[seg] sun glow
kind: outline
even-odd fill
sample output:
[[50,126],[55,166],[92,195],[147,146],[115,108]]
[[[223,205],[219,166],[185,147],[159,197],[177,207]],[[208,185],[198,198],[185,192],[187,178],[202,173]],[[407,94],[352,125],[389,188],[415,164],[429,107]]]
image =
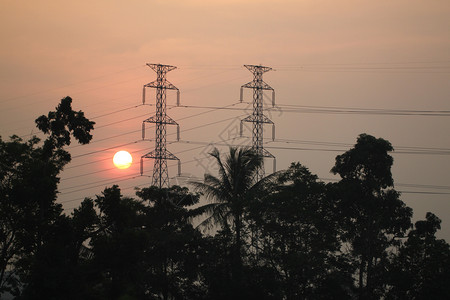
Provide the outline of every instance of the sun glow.
[[119,151],[114,155],[113,160],[114,165],[119,169],[126,169],[130,167],[132,163],[132,157],[130,153],[126,151]]

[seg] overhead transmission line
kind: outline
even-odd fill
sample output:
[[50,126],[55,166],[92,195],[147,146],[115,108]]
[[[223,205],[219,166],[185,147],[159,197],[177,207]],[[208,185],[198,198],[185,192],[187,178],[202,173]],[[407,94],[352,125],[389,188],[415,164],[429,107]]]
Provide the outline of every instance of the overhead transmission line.
[[[450,116],[450,111],[446,110],[403,110],[381,109],[377,109],[369,108],[365,109],[361,108],[336,107],[320,106],[310,106],[294,105],[282,104],[276,106],[281,108],[285,107],[289,108],[281,111],[283,112],[310,113],[346,114],[364,114],[387,115],[400,115],[435,116]],[[211,109],[210,111],[199,113],[179,119],[182,120],[205,114],[217,110],[232,110],[241,111],[245,109],[232,107],[240,103],[236,103],[222,107],[206,106],[192,106],[184,105],[180,107],[193,108]],[[127,134],[139,132],[141,130],[134,130],[128,132],[97,140],[92,141],[91,143],[98,142],[122,136]],[[114,122],[101,126],[103,127],[112,125],[142,117],[142,115],[124,120]],[[76,145],[69,148],[81,147],[85,145]],[[170,107],[169,109],[174,107]]]
[[[400,153],[403,154],[417,154],[440,155],[446,155],[450,154],[450,149],[444,148],[416,147],[394,147],[401,150],[393,152],[396,154]],[[277,139],[273,142],[280,142],[289,144],[294,142],[329,146],[339,146],[350,147],[353,145],[341,143],[319,142],[292,140]],[[313,151],[340,152],[347,150],[345,149],[334,149],[312,148],[286,147],[268,146],[268,148],[283,150]],[[90,155],[100,152],[117,148],[140,142],[139,140],[132,142],[114,146],[100,150],[90,152],[74,156],[74,158]],[[219,123],[228,120],[236,118],[234,117],[228,119],[217,121],[211,123],[205,124],[184,130],[184,131],[188,131]],[[203,114],[209,112],[202,112],[204,113],[197,114],[183,118],[184,119]],[[220,109],[225,109],[228,107],[214,107],[213,110]],[[180,141],[187,143],[199,143],[199,142],[189,141]],[[206,142],[201,142],[200,143],[204,145],[209,144]]]
[[[142,104],[138,105],[134,105],[130,107],[128,106],[125,108],[110,112],[99,115],[98,116],[90,117],[88,117],[92,120],[100,118],[106,116],[121,112],[136,108],[140,106],[142,106]],[[9,130],[13,132],[15,132],[14,131],[23,129],[30,128],[29,126],[25,127],[18,128],[12,129]],[[29,134],[20,135],[19,137],[23,138],[31,136],[36,134],[31,133]],[[25,122],[20,120],[18,121],[15,122]],[[31,129],[34,130],[34,127]],[[28,118],[27,121],[29,120]],[[97,126],[96,128],[98,128]]]
[[[103,180],[95,182],[90,183],[88,189],[90,189],[103,186],[108,183],[115,183],[137,178],[140,176],[121,176],[111,179]],[[430,189],[450,190],[450,186],[427,185],[419,184],[405,184],[397,183],[396,186],[401,186],[413,188]],[[400,192],[405,193],[418,194],[441,195],[445,195],[450,193],[444,192],[420,191],[409,191],[399,190]],[[80,185],[78,186],[73,186],[68,188],[64,188],[62,191],[69,189],[79,188],[83,187],[82,189],[69,191],[70,192],[62,192],[62,194],[68,194],[81,191],[86,190],[86,185]],[[203,145],[208,144],[228,146],[231,144],[225,143],[212,143],[188,141],[180,141],[192,144],[199,144]],[[194,159],[184,163],[186,164],[197,162],[208,158],[207,157]],[[64,203],[71,202],[78,200],[82,200],[84,198],[78,198],[70,200],[60,201],[60,203]],[[195,150],[203,147],[201,146],[179,152],[180,153]],[[149,184],[145,184],[137,185],[131,187],[125,188],[121,188],[123,191],[129,188],[143,186]],[[318,178],[321,180],[330,181],[337,181],[337,179]],[[101,182],[102,184],[96,184]]]
[[[141,177],[147,177],[149,176],[133,175],[131,176],[125,175],[110,179],[102,180],[95,182],[90,183],[89,186],[87,189],[91,189],[104,186],[106,184],[111,183],[113,184],[118,182],[122,182],[127,180],[134,179]],[[76,192],[85,191],[87,186],[83,184],[62,189],[60,193],[65,195]],[[83,199],[87,197],[80,197],[82,198],[77,198],[69,200],[64,200],[58,202],[63,203],[71,202]],[[149,184],[148,183],[137,185],[124,188],[121,188],[121,190],[143,186],[147,186]],[[185,162],[187,164],[201,160],[207,159],[206,157],[204,158],[196,159]],[[191,151],[203,147],[197,147],[179,152],[178,153]],[[80,188],[82,187],[84,188],[73,191],[63,192],[68,189]],[[178,178],[184,176],[177,176],[175,177],[171,177],[170,179]],[[170,166],[171,167],[175,166],[175,164]],[[95,184],[94,186],[90,186],[90,185]],[[97,184],[101,182],[103,184]]]
[[[107,168],[105,169],[97,170],[92,172],[81,174],[80,174],[65,178],[62,178],[62,181],[65,181],[82,177],[84,176],[96,174],[108,171],[114,170],[116,168]],[[104,151],[127,145],[139,142],[143,140],[139,140],[134,142],[124,144],[95,151],[90,152],[88,153],[82,154],[82,156],[89,155],[100,152],[104,152]],[[213,122],[205,125],[201,125],[193,128],[188,129],[188,130],[192,130],[198,128],[225,121],[227,120],[222,120],[220,121]],[[191,151],[198,149],[203,147],[195,147],[195,148],[179,151],[176,153],[179,154]],[[195,144],[199,144],[199,142],[193,142],[180,140],[176,142],[182,142]],[[96,162],[92,162],[81,164],[84,165],[95,163],[99,161],[94,161]],[[236,138],[229,138],[231,139],[224,140],[224,142],[235,139]],[[212,143],[208,143],[202,142],[204,143],[200,143],[200,145],[210,144]],[[138,152],[143,150],[145,149],[143,149],[134,151],[132,152]],[[77,164],[76,166],[72,166],[72,168],[77,167],[79,166]],[[221,144],[226,146],[230,144],[228,144],[222,143],[224,144]],[[217,145],[217,142],[213,144]],[[104,160],[109,160],[107,159],[101,159]],[[175,143],[173,142],[168,142],[171,143]]]
[[[219,109],[223,109],[236,110],[240,110],[242,109],[234,108],[224,108],[210,107],[212,106],[208,107],[194,106],[184,106],[184,107],[188,108],[186,107],[197,108],[211,108],[209,109],[213,108],[214,110]],[[118,123],[119,122],[120,122],[119,120],[118,122],[116,122],[102,126],[102,127],[107,126]],[[199,115],[200,115],[204,113],[200,113]],[[205,127],[203,126],[198,126],[201,127]],[[123,122],[127,120],[125,120],[121,122]],[[136,132],[139,131],[138,129]],[[358,112],[353,112],[356,113]],[[402,113],[404,113],[403,111]],[[428,111],[427,113],[429,113]],[[121,136],[120,134],[119,136]],[[104,138],[103,140],[105,140]],[[311,150],[313,150],[312,148]]]
[[[106,168],[90,172],[81,174],[79,174],[61,179],[61,182],[64,182],[69,180],[78,178],[86,176],[100,173],[113,170],[116,168],[114,167],[110,168]],[[184,150],[177,152],[177,154],[187,152],[197,149],[201,147],[196,147],[196,148]],[[145,149],[135,150],[134,152],[142,151]]]
[[[118,137],[133,133],[140,132],[141,132],[141,129],[137,130],[134,130],[123,133],[108,137],[100,139],[94,140],[88,144],[84,145],[75,145],[67,148],[71,149],[79,147],[87,147],[92,144]],[[198,113],[180,118],[179,119],[179,120],[183,120],[195,117],[209,113],[218,110],[222,109],[226,109],[236,105],[240,103],[234,103],[229,105],[221,107],[213,107],[208,111]],[[232,119],[237,117],[231,117],[233,118],[229,118],[206,124],[202,125],[196,127],[183,130],[183,132],[189,131],[198,128],[215,124]],[[108,126],[116,124],[120,122],[121,121],[118,121],[110,123],[109,122]],[[176,106],[174,106],[167,108],[169,109],[174,107]],[[95,151],[91,153],[99,152],[101,151],[99,151]],[[78,155],[76,157],[81,156],[85,156],[83,155]],[[171,135],[173,134],[169,134],[167,135]],[[75,156],[74,157],[71,158],[75,158]],[[208,108],[210,107],[205,107]]]
[[[112,178],[91,182],[88,184],[80,184],[68,187],[65,187],[60,190],[60,194],[64,194],[73,193],[74,191],[67,192],[67,190],[69,190],[77,188],[83,188],[77,191],[82,191],[84,190],[93,188],[98,186],[91,187],[93,186],[90,185],[94,185],[100,183],[115,183],[117,178],[118,179],[132,177],[134,178],[141,177],[141,175],[122,175],[124,176],[120,176]],[[179,153],[188,152],[202,147],[196,147],[194,148],[178,152]],[[91,173],[87,174],[82,174],[78,176],[78,175],[70,178],[68,179],[72,179],[88,175],[91,175]],[[187,161],[186,164],[188,164],[202,159],[195,159],[193,160]],[[115,168],[110,168],[112,169],[104,169],[98,172],[102,172],[110,170]],[[175,163],[174,165],[170,165],[170,167],[175,166]],[[92,172],[95,173],[99,173],[97,172]]]
[[[89,189],[104,186],[105,183],[115,183],[137,178],[143,176],[122,176],[111,179],[104,180],[92,183],[92,184],[96,184],[100,182],[105,182],[101,184],[89,187]],[[450,186],[427,185],[417,184],[407,184],[397,183],[396,186],[404,186],[406,187],[431,189],[450,190]],[[450,195],[450,192],[444,192],[422,191],[413,191],[397,190],[404,194],[417,194],[440,195]],[[59,203],[67,203],[82,200],[87,197],[79,197],[74,199],[66,200],[59,201]],[[130,186],[128,187],[121,187],[121,190],[126,190],[131,188],[135,188],[148,185],[148,182],[143,184]],[[319,180],[324,181],[338,181],[338,179],[323,178],[319,178]],[[79,190],[60,193],[63,194],[68,194],[81,191],[86,190],[85,188]],[[188,178],[194,178],[201,182],[202,178],[196,176],[188,176]],[[178,178],[182,178],[187,176],[180,175],[182,176],[171,177],[171,179]],[[190,160],[192,161],[185,162],[185,164],[195,162],[198,160]],[[80,187],[84,185],[79,186],[71,187],[72,188]],[[207,159],[203,158],[199,160]],[[120,178],[124,177],[124,179]]]
[[[90,172],[76,175],[64,178],[61,179],[61,182],[64,182],[69,180],[78,178],[86,176],[100,173],[108,171],[115,170],[115,167],[110,167],[112,168],[106,168]],[[80,166],[85,165],[96,163],[99,161],[108,160],[111,158],[106,158],[108,159],[104,159],[93,162],[86,163],[72,167],[72,168]],[[187,149],[189,150],[184,150],[176,153],[181,153],[191,151],[196,149]],[[141,152],[146,149],[141,149],[137,150],[132,152],[132,153],[139,152]],[[96,152],[102,152],[106,149],[95,151]],[[143,141],[141,140],[137,141],[139,142]],[[90,153],[86,155],[89,155],[93,153]]]
[[[96,185],[92,186],[86,189],[91,189],[105,186],[105,184],[114,184],[118,182],[122,182],[127,180],[134,179],[142,177],[151,177],[144,175],[133,175],[131,176],[123,176],[125,178],[121,179],[122,176],[111,179],[95,182]],[[85,185],[80,185],[78,186],[73,186],[69,188],[62,189],[60,194],[64,194],[64,195],[76,192],[86,191]],[[87,197],[80,197],[68,200],[63,200],[57,202],[59,203],[65,203],[82,200]],[[122,190],[144,186],[149,186],[148,182],[143,184],[135,185],[127,187],[121,187],[121,191]],[[200,159],[196,159],[185,162],[184,164],[188,164],[202,160],[207,158],[202,158]],[[67,189],[72,189],[75,188],[82,188],[74,191],[62,192]],[[187,177],[186,176],[180,175],[182,176],[178,176],[170,177],[170,179]],[[168,167],[173,167],[177,165],[173,164]],[[100,182],[103,184],[96,184]],[[189,178],[193,176],[188,176]],[[199,178],[198,176],[194,178]],[[201,147],[196,147],[199,148]]]
[[[113,181],[115,182],[119,180],[123,180],[135,178],[139,176],[140,175],[132,175],[134,176],[126,175],[121,175],[123,176],[119,176],[112,178],[106,179],[88,183],[89,184],[78,185],[67,187],[66,187],[60,191],[60,195],[65,195],[93,188],[98,187],[98,185],[96,184],[102,183],[103,186],[105,182],[106,183],[109,183]],[[68,191],[68,190],[72,190],[73,191]]]
[[[80,197],[76,198],[67,200],[59,201],[58,203],[64,204],[65,203],[73,202],[77,201],[81,201],[86,198],[91,198],[97,196],[95,195],[90,195],[92,196]],[[144,184],[135,185],[124,187],[120,187],[120,190],[123,191],[125,190],[138,188],[144,186],[148,186],[148,183],[142,183]],[[75,207],[70,207],[67,209],[74,209],[77,207],[73,206]],[[128,180],[129,179],[124,179],[126,180],[119,180],[120,182]],[[175,177],[172,177],[168,179],[172,179]],[[136,176],[138,177],[142,177],[143,176]],[[149,176],[145,176],[143,177],[148,177]],[[132,179],[134,178],[129,178]],[[102,186],[101,184],[100,186]]]
[[[391,154],[416,154],[439,155],[450,155],[450,148],[421,147],[411,146],[398,146],[394,145],[394,150]],[[354,146],[353,144],[345,143],[341,143],[321,141],[298,140],[292,139],[278,139],[277,137],[274,141],[267,139],[269,143],[277,143],[277,142],[289,144],[293,144],[316,145],[320,146],[341,147],[350,148]],[[346,151],[346,149],[334,149],[337,151]],[[296,149],[295,147],[291,149]],[[302,147],[298,149],[303,149]]]
[[[115,85],[132,81],[134,81],[137,79],[142,77],[143,76],[139,76],[131,79],[129,79],[122,81],[108,84],[102,85],[103,86],[88,89],[72,93],[72,97],[76,97],[79,93],[80,94],[100,89],[114,85]],[[31,105],[43,103],[47,103],[50,101],[47,99],[43,100],[39,100],[30,102],[27,104]],[[8,111],[11,110],[16,110],[21,108],[19,107],[12,107],[4,109]],[[15,98],[11,98],[11,100],[15,100]],[[22,97],[17,98],[18,99]],[[28,96],[23,96],[26,97]]]
[[[450,116],[450,110],[415,110],[393,109],[360,108],[348,107],[316,106],[295,105],[285,104],[277,104],[275,109],[282,109],[281,112],[296,113],[306,113],[329,114],[349,114],[372,115],[385,115],[408,116],[421,116],[444,117]],[[235,103],[230,105],[221,107],[209,106],[187,105],[180,105],[180,107],[188,108],[207,109],[211,109],[211,111],[222,110],[242,111],[246,109],[231,107],[240,103]],[[90,144],[122,136],[128,134],[140,132],[142,130],[135,130],[98,140],[93,140]],[[135,119],[141,118],[146,115],[138,116],[114,122],[96,127],[96,129],[113,125]],[[94,117],[93,119],[102,117],[142,106],[142,104],[115,111]],[[209,111],[181,118],[180,120],[182,120],[211,112]],[[86,145],[75,145],[67,148],[70,149]],[[20,136],[21,138],[33,135],[31,134],[30,134]],[[171,110],[174,106],[166,108]],[[274,108],[268,108],[269,111],[274,109]]]
[[132,109],[137,108],[141,106],[143,106],[143,104],[138,104],[140,105],[136,105],[129,107],[121,109],[106,113],[97,116],[91,117],[92,120],[100,118],[111,115],[121,112],[123,112]]
[[141,66],[138,67],[136,66],[133,67],[124,69],[95,77],[94,77],[80,81],[66,84],[55,88],[52,88],[35,92],[27,95],[23,95],[4,99],[0,100],[0,103],[4,103],[18,99],[22,98],[29,97],[45,93],[63,88],[82,84],[89,82],[95,81],[109,76],[112,74],[116,74],[123,73],[128,71],[137,69],[143,67]]
[[319,72],[362,72],[385,73],[450,73],[450,61],[430,61],[428,62],[424,61],[422,62],[389,62],[367,63],[309,63],[293,65],[281,65],[275,66],[276,71]]
[[[270,143],[266,147],[270,149],[281,150],[310,151],[333,152],[344,152],[354,145],[346,143],[325,142],[321,141],[307,141],[288,139],[276,139],[273,141],[270,140],[264,143]],[[407,146],[394,146],[395,151],[391,154],[410,154],[433,155],[450,155],[450,149],[446,148],[417,147]],[[269,145],[277,142],[289,144],[294,144],[299,143],[299,144],[340,147],[345,147],[343,148],[313,148],[272,146]],[[74,156],[73,158],[90,155],[101,152],[141,142],[143,140],[139,140],[123,144],[122,144]],[[225,143],[185,140],[181,139],[179,143],[195,144],[202,145],[207,145],[211,144],[219,146],[233,146]],[[188,131],[233,119],[235,117],[217,121],[187,129],[184,131]],[[77,175],[76,177],[64,178],[64,180],[81,177],[85,175],[89,175],[114,169],[115,168],[110,168],[85,174]],[[77,165],[66,168],[68,169],[77,167],[82,165]],[[90,164],[95,162],[81,164],[84,165]],[[242,145],[234,145],[238,147]],[[174,135],[173,133],[168,135]],[[108,160],[107,158],[102,160]],[[178,153],[185,152],[183,151]]]
[[[407,116],[421,116],[444,117],[450,117],[450,110],[416,110],[394,109],[387,109],[365,108],[343,107],[317,106],[295,105],[283,104],[279,104],[275,107],[278,109],[282,108],[281,109],[282,112],[295,113],[307,113],[330,114],[349,114],[372,115],[384,115]],[[273,110],[273,108],[269,108],[268,110]]]
[[[91,161],[79,164],[72,165],[68,165],[70,166],[64,168],[64,170],[76,168],[92,164],[104,161],[111,160],[111,158],[109,157],[106,158],[98,159],[94,161]],[[144,150],[148,148],[145,148],[141,149],[132,151],[128,151],[132,154],[144,151]],[[115,147],[120,147],[120,145]],[[143,140],[139,140],[139,142],[141,141]]]
[[[114,149],[116,148],[125,146],[137,143],[143,141],[149,141],[147,140],[137,140],[135,141],[118,145],[89,152],[73,156],[73,159],[81,157],[86,156],[105,151]],[[185,132],[193,130],[207,126],[213,125],[234,119],[237,117],[232,117],[230,118],[224,119],[212,122],[205,124],[203,124],[183,130],[183,132]],[[176,133],[171,133],[167,135],[169,136],[173,135]],[[167,142],[170,143],[172,142]]]
[[[58,203],[62,203],[60,204],[71,202],[83,200],[83,199],[93,197],[91,196],[86,196],[84,197],[78,197],[73,199],[67,200],[58,201]],[[132,176],[128,178],[115,181],[116,182],[122,182],[128,180],[137,178],[143,176],[138,175],[136,176]],[[148,182],[144,184],[136,185],[125,188],[121,188],[121,190],[126,190],[126,189],[138,187],[143,186],[148,186]],[[100,187],[104,186],[104,184],[100,184],[100,185],[93,187],[90,188]]]
[[[224,146],[232,146],[231,144],[223,142],[222,143],[212,142],[205,142],[195,141],[181,140],[178,142],[182,143],[203,145],[202,146],[177,152],[177,154],[192,151],[201,148],[205,145]],[[275,147],[267,146],[267,148],[275,149],[288,150],[316,151],[341,152],[345,151],[345,149],[321,149],[303,148],[295,147],[297,148],[287,147]],[[63,181],[99,173],[112,170],[115,168],[104,169],[88,173],[82,174],[63,179],[65,180]],[[438,187],[441,188],[447,188],[447,187],[428,185],[413,185],[409,184],[408,186],[411,187],[434,188]],[[200,159],[195,159],[190,161],[185,162],[185,164],[198,161]],[[143,150],[138,150],[134,152],[142,151]],[[240,144],[235,146],[241,146]],[[84,185],[79,185],[82,186]]]

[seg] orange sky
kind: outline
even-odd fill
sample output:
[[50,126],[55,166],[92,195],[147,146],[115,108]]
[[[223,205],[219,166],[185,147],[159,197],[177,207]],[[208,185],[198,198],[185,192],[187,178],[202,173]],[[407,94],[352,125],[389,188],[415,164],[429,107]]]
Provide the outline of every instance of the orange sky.
[[[73,145],[70,150],[74,158],[62,175],[59,200],[69,212],[86,196],[93,196],[117,181],[126,194],[133,195],[133,186],[149,184],[152,178],[139,176],[139,157],[153,149],[153,142],[141,140],[141,122],[155,112],[152,106],[140,106],[142,86],[157,77],[144,63],[161,63],[178,66],[166,76],[181,92],[181,103],[190,107],[170,108],[167,113],[180,124],[182,142],[174,144],[176,128],[168,128],[168,149],[183,161],[183,175],[201,177],[205,171],[215,172],[206,158],[208,143],[248,144],[250,131],[244,131],[247,138],[224,141],[235,133],[240,120],[252,110],[213,110],[191,106],[246,108],[247,104],[238,104],[240,86],[252,80],[252,75],[242,64],[262,64],[276,69],[264,75],[265,81],[274,88],[281,108],[266,114],[276,123],[277,141],[266,145],[277,158],[278,169],[287,168],[292,161],[300,161],[321,178],[334,178],[329,172],[336,156],[353,145],[358,135],[363,132],[388,139],[398,151],[394,155],[394,177],[398,190],[421,193],[404,193],[402,199],[415,210],[415,219],[424,218],[427,211],[432,211],[444,220],[441,235],[450,240],[450,203],[450,160],[449,117],[336,114],[323,113],[326,107],[450,111],[450,4],[447,0],[351,1],[347,0],[237,1],[145,1],[141,0],[121,1],[17,1],[1,0],[0,5],[0,28],[2,44],[0,48],[0,134],[3,139],[12,134],[25,135],[35,132],[33,119],[53,109],[61,98],[68,95],[74,99],[74,109],[85,111],[87,116],[97,122],[93,143],[83,147]],[[131,151],[135,162],[130,169],[118,171],[112,165],[112,155],[121,148]],[[404,154],[407,147],[443,148],[446,154]],[[319,106],[322,112],[291,112],[281,105]],[[145,161],[145,175],[151,176],[152,161]],[[168,93],[168,107],[175,105],[175,93]],[[169,161],[171,177],[176,175],[176,167]],[[149,90],[147,101],[153,103],[155,94]],[[246,90],[245,101],[251,101],[251,92]],[[146,136],[150,139],[155,135],[149,127]],[[265,137],[270,138],[271,128],[266,127]],[[270,171],[272,162],[267,160],[266,170]],[[183,184],[183,178],[171,181]],[[322,150],[298,150],[302,148]]]

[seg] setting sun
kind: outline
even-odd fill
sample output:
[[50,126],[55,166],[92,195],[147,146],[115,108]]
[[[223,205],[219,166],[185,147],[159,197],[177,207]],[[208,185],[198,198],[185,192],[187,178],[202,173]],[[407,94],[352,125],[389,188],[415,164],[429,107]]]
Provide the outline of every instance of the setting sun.
[[114,165],[119,169],[126,169],[130,167],[132,163],[132,157],[130,153],[126,151],[119,151],[114,155],[113,160]]

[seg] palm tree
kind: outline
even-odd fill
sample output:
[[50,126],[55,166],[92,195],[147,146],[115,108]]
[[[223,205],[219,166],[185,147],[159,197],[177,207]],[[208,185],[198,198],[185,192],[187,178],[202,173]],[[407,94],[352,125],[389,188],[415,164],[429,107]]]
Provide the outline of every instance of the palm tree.
[[242,239],[243,217],[247,203],[251,198],[264,184],[268,177],[264,178],[255,184],[254,180],[257,170],[263,165],[263,158],[250,148],[242,148],[230,147],[229,153],[223,162],[217,147],[209,154],[215,158],[219,168],[218,173],[218,177],[208,174],[204,174],[204,182],[191,182],[197,191],[202,192],[205,197],[212,202],[196,209],[195,214],[207,214],[208,216],[199,226],[210,228],[216,225],[220,225],[223,229],[232,231],[234,235],[234,249],[232,259],[233,281],[239,284],[242,267],[242,259],[241,255]]

